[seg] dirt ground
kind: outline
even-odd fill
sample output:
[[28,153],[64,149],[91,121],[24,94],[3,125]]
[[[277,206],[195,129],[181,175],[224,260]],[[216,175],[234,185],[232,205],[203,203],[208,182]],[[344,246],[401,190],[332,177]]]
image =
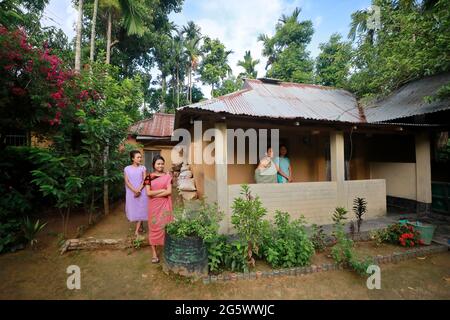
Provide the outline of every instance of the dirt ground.
[[[381,265],[381,290],[369,290],[366,286],[366,279],[347,270],[318,273],[295,277],[291,276],[254,280],[245,280],[233,282],[204,284],[200,281],[193,283],[179,277],[165,275],[161,269],[161,265],[150,264],[150,248],[146,248],[117,251],[89,251],[69,252],[61,256],[57,250],[58,220],[54,219],[41,236],[38,250],[26,250],[0,255],[0,299],[450,299],[450,253],[441,253],[393,264]],[[102,238],[110,238],[124,237],[133,230],[133,226],[126,221],[122,205],[117,205],[110,216],[102,220],[86,232],[83,237],[92,236]],[[81,270],[81,290],[68,290],[66,284],[67,277],[66,268],[71,265],[78,265]],[[356,249],[359,254],[384,254],[403,249],[396,246],[374,247],[372,243],[360,243]],[[331,261],[326,252],[314,257],[313,263]],[[70,232],[75,233],[77,223],[83,223],[84,217],[74,217]],[[269,267],[260,262],[257,269],[263,270]]]

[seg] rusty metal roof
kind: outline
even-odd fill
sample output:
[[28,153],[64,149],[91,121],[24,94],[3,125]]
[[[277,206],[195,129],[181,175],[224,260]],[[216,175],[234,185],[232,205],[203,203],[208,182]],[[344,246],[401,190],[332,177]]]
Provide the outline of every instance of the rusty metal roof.
[[364,108],[364,112],[368,121],[373,123],[387,121],[435,112],[446,110],[450,109],[450,98],[430,103],[425,102],[425,97],[433,95],[443,85],[450,83],[450,72],[437,75],[428,77],[408,83],[385,98],[381,100],[369,102]]
[[280,82],[267,82],[259,80],[246,79],[242,90],[226,95],[187,106],[180,109],[195,109],[206,110],[214,112],[224,112],[230,114],[292,119],[298,118],[347,122],[365,122],[364,118],[359,109],[356,97],[347,91],[339,89],[314,85]]
[[143,120],[136,123],[131,126],[128,131],[129,133],[134,135],[141,136],[160,138],[169,138],[173,135],[175,115],[173,114],[159,113],[155,113],[152,118]]

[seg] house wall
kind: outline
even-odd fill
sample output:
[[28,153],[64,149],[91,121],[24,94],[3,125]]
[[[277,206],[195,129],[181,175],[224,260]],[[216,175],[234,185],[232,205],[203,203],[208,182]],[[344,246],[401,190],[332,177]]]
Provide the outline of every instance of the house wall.
[[[309,182],[285,184],[250,184],[251,193],[255,196],[259,196],[263,205],[268,211],[267,218],[273,219],[276,210],[288,211],[294,219],[298,218],[302,215],[305,217],[308,224],[331,224],[333,211],[338,204],[338,196],[337,183],[333,181],[328,182]],[[376,180],[366,180],[344,181],[342,193],[344,197],[345,207],[351,210],[354,197],[364,197],[367,202],[367,212],[365,217],[367,219],[379,217],[386,215],[386,185],[383,179]],[[240,197],[240,185],[229,185],[229,209],[227,214],[232,215],[231,206],[235,197]],[[229,233],[233,231],[231,226],[228,226]]]
[[412,200],[416,200],[416,196],[417,192],[416,187],[416,163],[384,162],[370,162],[370,179],[386,179],[386,194],[390,196],[408,199]]

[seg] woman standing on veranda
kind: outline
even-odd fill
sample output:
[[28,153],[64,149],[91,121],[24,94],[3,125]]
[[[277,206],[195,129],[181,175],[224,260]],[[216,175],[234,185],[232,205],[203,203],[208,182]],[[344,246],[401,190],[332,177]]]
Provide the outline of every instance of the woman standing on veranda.
[[172,178],[170,174],[164,172],[164,166],[165,162],[164,158],[158,155],[153,158],[152,164],[154,172],[147,176],[145,182],[147,195],[150,197],[149,202],[148,220],[149,232],[149,244],[151,245],[152,253],[152,263],[159,263],[159,258],[157,252],[157,246],[163,246],[165,238],[165,225],[173,220],[172,207],[172,200],[171,196],[172,190]]

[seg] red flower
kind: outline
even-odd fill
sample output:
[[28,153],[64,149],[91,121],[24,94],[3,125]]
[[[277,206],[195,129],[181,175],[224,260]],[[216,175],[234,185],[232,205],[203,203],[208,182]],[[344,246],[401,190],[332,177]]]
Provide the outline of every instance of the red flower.
[[24,96],[26,94],[26,90],[22,88],[18,87],[13,87],[11,90],[12,94],[18,96]]

